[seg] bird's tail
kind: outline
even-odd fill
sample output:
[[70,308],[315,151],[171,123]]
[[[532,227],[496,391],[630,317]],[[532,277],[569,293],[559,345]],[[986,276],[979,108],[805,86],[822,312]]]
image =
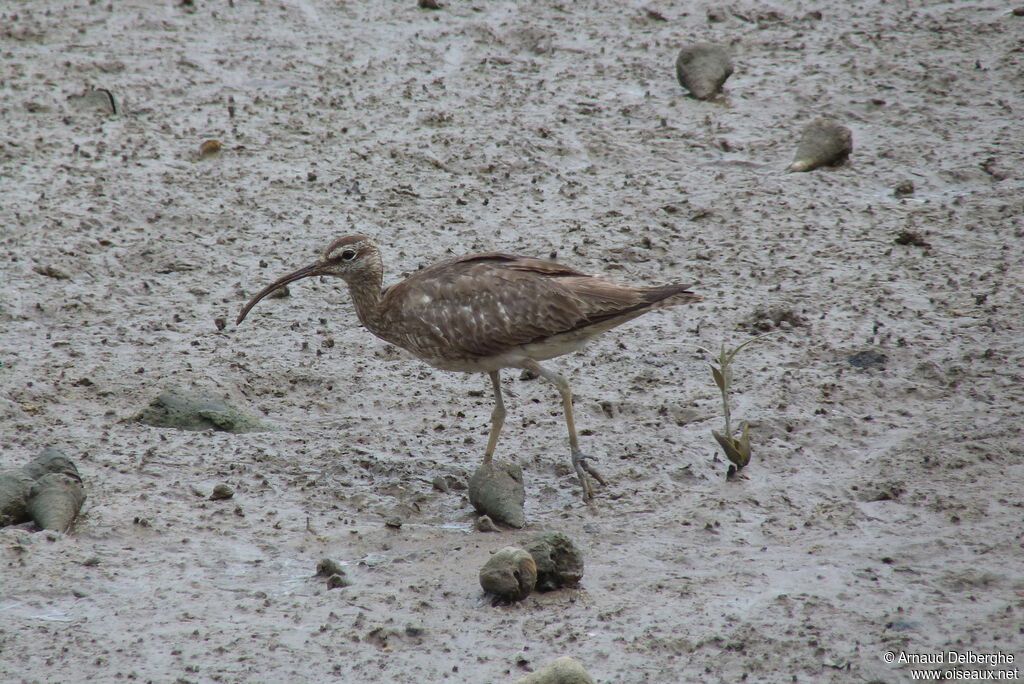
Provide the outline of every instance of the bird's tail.
[[675,285],[658,286],[647,288],[644,293],[644,298],[649,304],[651,309],[661,308],[702,301],[703,297],[689,290],[692,285],[673,284]]

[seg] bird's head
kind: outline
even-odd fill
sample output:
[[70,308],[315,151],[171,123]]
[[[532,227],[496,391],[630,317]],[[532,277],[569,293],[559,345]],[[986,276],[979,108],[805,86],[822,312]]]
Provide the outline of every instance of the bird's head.
[[262,299],[276,290],[294,281],[313,276],[332,276],[340,278],[351,284],[357,282],[370,282],[379,288],[382,275],[382,268],[380,255],[376,246],[369,237],[359,234],[338,237],[326,248],[322,256],[315,262],[286,275],[273,282],[258,293],[245,305],[236,320],[236,324],[240,324],[252,308]]

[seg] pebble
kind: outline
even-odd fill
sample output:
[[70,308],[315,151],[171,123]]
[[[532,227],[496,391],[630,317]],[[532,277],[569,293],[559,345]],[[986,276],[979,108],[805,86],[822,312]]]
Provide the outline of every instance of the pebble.
[[223,147],[222,143],[220,141],[213,139],[209,139],[200,144],[198,151],[198,159],[203,160],[211,158],[217,155],[222,151]]
[[904,180],[898,183],[897,183],[893,190],[893,194],[898,197],[912,195],[915,191],[915,187],[913,182],[909,180]]
[[499,532],[500,530],[488,515],[480,515],[475,522],[475,528],[481,532]]
[[209,500],[222,500],[231,499],[234,494],[234,490],[229,486],[225,484],[219,484],[214,487]]
[[888,356],[872,350],[864,350],[856,353],[847,357],[846,362],[857,368],[865,369],[877,367],[884,367]]

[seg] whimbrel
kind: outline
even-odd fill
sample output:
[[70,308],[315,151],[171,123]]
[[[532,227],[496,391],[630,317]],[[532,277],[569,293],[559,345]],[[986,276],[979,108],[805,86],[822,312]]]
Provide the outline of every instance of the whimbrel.
[[506,416],[500,383],[501,368],[527,369],[553,383],[561,395],[573,466],[582,486],[584,502],[592,499],[593,489],[587,474],[606,484],[579,447],[569,383],[563,376],[542,366],[540,362],[578,350],[591,338],[656,308],[698,301],[701,297],[689,291],[689,285],[636,287],[583,273],[551,261],[500,253],[476,253],[446,260],[414,273],[404,280],[383,289],[383,264],[379,249],[368,236],[357,234],[335,238],[317,261],[276,280],[253,297],[240,312],[235,323],[240,324],[255,304],[272,292],[296,280],[313,276],[334,276],[346,281],[360,322],[376,336],[406,350],[437,369],[488,373],[496,399],[483,463],[490,463]]

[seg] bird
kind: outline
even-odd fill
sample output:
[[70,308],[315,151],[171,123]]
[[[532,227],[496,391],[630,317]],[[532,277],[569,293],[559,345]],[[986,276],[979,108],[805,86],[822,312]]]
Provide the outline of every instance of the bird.
[[608,484],[579,445],[570,386],[565,377],[540,363],[581,349],[590,339],[655,309],[701,301],[689,284],[635,286],[584,273],[553,261],[499,252],[470,253],[432,264],[385,288],[383,284],[384,267],[380,249],[371,238],[359,233],[334,238],[316,261],[277,279],[248,300],[235,320],[239,326],[255,305],[269,294],[297,280],[315,276],[333,276],[346,282],[359,322],[375,336],[401,348],[437,369],[489,375],[495,399],[483,462],[490,465],[507,414],[502,395],[500,372],[504,369],[524,369],[551,382],[560,394],[569,441],[572,466],[582,486],[584,503],[592,500],[595,491],[588,475],[604,486]]

